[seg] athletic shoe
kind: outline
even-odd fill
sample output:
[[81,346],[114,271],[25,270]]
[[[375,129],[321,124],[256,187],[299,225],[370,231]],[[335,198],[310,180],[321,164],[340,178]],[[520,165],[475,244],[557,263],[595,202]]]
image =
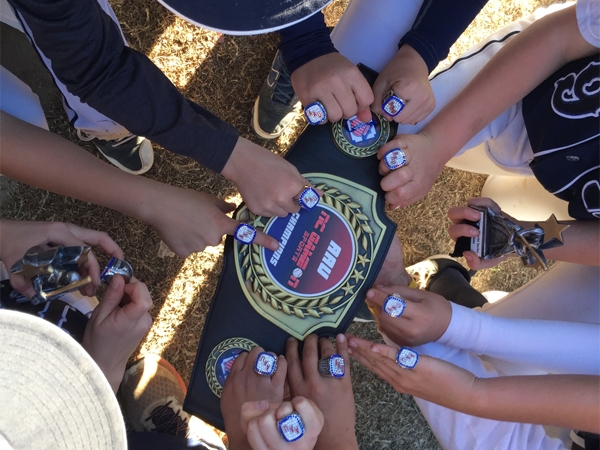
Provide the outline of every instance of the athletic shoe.
[[182,407],[186,392],[186,387],[184,382],[173,366],[161,357],[154,355],[148,355],[137,361],[126,371],[119,390],[119,397],[125,418],[129,426],[136,431],[147,431],[167,434],[185,438],[192,441],[201,443],[209,449],[213,450],[225,450],[225,446],[214,429],[199,419],[185,412]]
[[572,450],[598,450],[600,447],[600,436],[594,433],[581,431],[571,430],[570,436],[573,442],[572,445]]
[[104,140],[91,136],[80,130],[76,130],[79,138],[84,141],[91,141],[108,161],[120,169],[126,172],[137,175],[145,173],[152,167],[154,158],[153,148],[150,142],[145,138],[131,134],[119,139],[111,140]]
[[472,274],[463,266],[450,256],[443,254],[439,254],[430,257],[420,262],[406,268],[406,270],[416,282],[419,289],[429,290],[428,288],[432,282],[441,273],[448,268],[452,268],[458,271],[464,276],[466,280],[470,282]]
[[300,111],[301,106],[291,84],[291,77],[286,68],[282,59],[280,52],[278,50],[272,64],[271,69],[267,78],[264,82],[259,95],[256,100],[253,108],[252,117],[252,127],[256,134],[262,138],[267,139],[274,139],[280,136],[284,130]]

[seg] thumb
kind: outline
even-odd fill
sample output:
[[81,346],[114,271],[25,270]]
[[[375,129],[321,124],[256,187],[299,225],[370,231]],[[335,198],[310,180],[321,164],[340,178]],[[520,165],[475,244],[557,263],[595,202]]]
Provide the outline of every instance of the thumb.
[[368,108],[367,108],[360,111],[356,114],[358,118],[361,122],[366,123],[370,122],[372,118],[372,114],[370,109]]
[[118,307],[124,294],[125,282],[121,275],[114,275],[103,297],[95,311],[98,320],[102,321]]

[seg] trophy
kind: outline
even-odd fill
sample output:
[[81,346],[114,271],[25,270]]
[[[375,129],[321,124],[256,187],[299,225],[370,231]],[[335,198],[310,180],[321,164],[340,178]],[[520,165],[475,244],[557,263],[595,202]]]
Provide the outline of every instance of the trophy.
[[[82,277],[79,271],[80,267],[85,264],[88,260],[91,247],[87,246],[54,247],[36,246],[29,249],[22,258],[13,265],[10,270],[11,274],[20,275],[26,280],[31,282],[36,293],[30,300],[34,306],[44,302],[59,298],[66,293],[74,291],[92,282],[91,276]],[[108,285],[114,275],[119,274],[128,282],[133,275],[133,270],[130,264],[117,258],[111,258],[100,279]]]
[[547,271],[548,265],[543,250],[562,246],[564,242],[562,234],[569,226],[558,223],[553,213],[547,221],[540,224],[536,223],[532,228],[525,228],[489,208],[483,207],[471,206],[480,213],[480,219],[476,222],[466,221],[480,230],[479,235],[471,238],[465,237],[458,238],[452,257],[462,256],[464,251],[470,250],[476,253],[482,259],[493,259],[508,255],[515,254],[519,256],[525,266],[536,268],[541,267]]

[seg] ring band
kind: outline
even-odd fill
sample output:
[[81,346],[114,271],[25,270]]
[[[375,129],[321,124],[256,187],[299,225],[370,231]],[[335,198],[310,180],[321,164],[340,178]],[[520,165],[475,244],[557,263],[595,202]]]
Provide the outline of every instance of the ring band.
[[401,347],[398,351],[396,358],[396,363],[402,368],[412,370],[416,365],[418,361],[419,357],[418,353],[414,350],[408,347]]
[[383,159],[387,167],[392,171],[402,167],[406,165],[407,158],[405,153],[402,149],[398,148],[394,148],[385,153]]
[[293,412],[279,420],[277,424],[279,432],[283,439],[287,442],[293,442],[299,439],[304,435],[305,429],[303,422],[300,416],[297,412]]
[[234,234],[234,238],[240,243],[249,245],[252,244],[257,234],[256,229],[252,226],[248,224],[244,223],[240,223],[236,228]]
[[324,123],[327,119],[327,113],[323,104],[319,101],[315,101],[307,106],[304,110],[305,116],[310,125],[318,125]]
[[112,279],[116,275],[120,275],[124,278],[126,283],[129,283],[133,275],[133,269],[131,265],[126,261],[118,258],[112,257],[101,275],[100,280],[109,285]]
[[276,372],[277,368],[277,358],[273,354],[265,352],[261,352],[257,357],[254,365],[254,369],[257,374],[265,376],[272,376]]
[[314,208],[318,204],[320,200],[320,196],[316,190],[311,184],[306,184],[303,188],[301,192],[293,198],[294,202],[303,209],[310,210]]
[[382,311],[393,318],[401,317],[404,312],[406,307],[405,301],[396,293],[391,293],[384,302]]
[[321,358],[318,362],[318,370],[321,375],[326,377],[341,378],[345,375],[345,362],[342,356],[338,354],[334,354],[329,357]]
[[382,110],[387,114],[392,117],[394,117],[400,113],[404,108],[407,102],[398,97],[394,93],[391,89],[386,95],[382,103]]

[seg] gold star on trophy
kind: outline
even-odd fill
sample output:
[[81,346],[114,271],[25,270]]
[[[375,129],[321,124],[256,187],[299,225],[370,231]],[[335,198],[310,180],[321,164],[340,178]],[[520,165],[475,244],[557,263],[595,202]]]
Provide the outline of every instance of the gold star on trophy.
[[535,222],[535,226],[542,228],[544,232],[543,242],[537,249],[533,249],[525,239],[521,239],[526,247],[529,249],[536,259],[536,263],[529,265],[529,267],[536,268],[542,268],[547,271],[548,267],[542,254],[542,250],[553,248],[564,245],[563,232],[571,225],[565,225],[558,222],[554,214],[552,214],[546,221],[540,224]]

